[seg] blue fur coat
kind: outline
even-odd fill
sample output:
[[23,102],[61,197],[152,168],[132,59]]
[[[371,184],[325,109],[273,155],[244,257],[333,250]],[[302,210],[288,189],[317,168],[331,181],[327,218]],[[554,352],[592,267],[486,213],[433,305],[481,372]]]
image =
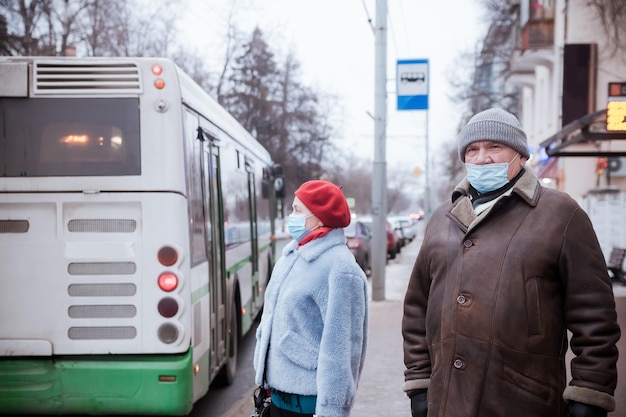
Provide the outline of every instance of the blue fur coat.
[[343,229],[334,229],[325,236],[313,240],[298,248],[294,240],[283,249],[283,255],[276,264],[266,290],[264,311],[256,335],[257,342],[254,355],[255,379],[258,385],[262,384],[268,350],[266,379],[267,385],[277,390],[294,394],[317,396],[316,415],[328,417],[343,417],[348,416],[353,403],[365,355],[368,330],[368,289],[366,277],[346,245]]

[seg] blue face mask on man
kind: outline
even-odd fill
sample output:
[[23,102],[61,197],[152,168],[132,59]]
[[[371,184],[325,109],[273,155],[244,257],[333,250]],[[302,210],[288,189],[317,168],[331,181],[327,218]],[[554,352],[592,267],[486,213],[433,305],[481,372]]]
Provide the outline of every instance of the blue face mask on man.
[[305,225],[307,218],[313,215],[309,215],[297,214],[293,213],[288,216],[287,228],[289,233],[293,239],[300,243],[305,236],[306,236],[313,231],[311,229],[307,229]]
[[509,182],[508,175],[508,171],[510,164],[520,155],[518,154],[508,163],[495,163],[479,165],[466,163],[467,177],[470,184],[481,194],[496,190],[504,186]]

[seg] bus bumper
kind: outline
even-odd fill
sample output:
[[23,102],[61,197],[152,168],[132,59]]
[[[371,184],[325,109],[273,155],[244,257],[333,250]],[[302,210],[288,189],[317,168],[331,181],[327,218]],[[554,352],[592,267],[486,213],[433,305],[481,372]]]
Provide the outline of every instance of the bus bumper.
[[0,414],[108,414],[184,415],[190,412],[193,404],[193,380],[192,349],[178,355],[129,355],[63,356],[51,358],[33,358],[13,357],[0,359]]

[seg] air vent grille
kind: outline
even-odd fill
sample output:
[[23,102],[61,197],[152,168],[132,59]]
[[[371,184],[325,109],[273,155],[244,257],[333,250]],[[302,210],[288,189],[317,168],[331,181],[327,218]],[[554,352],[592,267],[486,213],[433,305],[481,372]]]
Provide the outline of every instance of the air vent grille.
[[56,94],[60,93],[75,94],[99,92],[114,93],[132,93],[136,94],[141,92],[141,78],[137,65],[131,62],[114,64],[108,63],[86,63],[78,61],[75,62],[34,62],[34,89],[37,94]]
[[85,233],[131,233],[135,231],[137,224],[136,220],[128,219],[73,219],[68,222],[68,229],[70,232]]
[[133,262],[82,262],[80,263],[77,262],[68,264],[68,273],[71,275],[131,275],[136,273],[136,264]]
[[135,306],[131,305],[74,305],[69,307],[68,314],[70,318],[92,318],[90,319],[99,318],[134,318],[137,312]]
[[70,327],[68,331],[68,338],[75,340],[92,340],[115,339],[132,339],[136,337],[137,331],[135,327],[129,326],[120,326],[116,327]]
[[0,233],[24,233],[28,232],[29,228],[29,222],[26,220],[0,220]]
[[128,296],[132,296],[136,294],[136,285],[131,283],[116,283],[114,284],[71,284],[68,288],[68,295],[75,297],[109,297]]

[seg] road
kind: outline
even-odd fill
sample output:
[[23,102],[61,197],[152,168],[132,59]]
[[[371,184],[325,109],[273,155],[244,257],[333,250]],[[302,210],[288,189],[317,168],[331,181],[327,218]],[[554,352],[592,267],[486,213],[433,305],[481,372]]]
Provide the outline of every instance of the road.
[[[251,331],[241,339],[239,346],[238,367],[234,382],[229,386],[223,387],[211,385],[206,396],[197,402],[189,415],[193,417],[225,417],[230,415],[230,410],[233,406],[241,401],[243,397],[253,389],[254,382],[253,356],[255,344],[255,334],[258,321],[253,324]],[[250,398],[250,414],[253,410],[252,403],[252,398]]]

